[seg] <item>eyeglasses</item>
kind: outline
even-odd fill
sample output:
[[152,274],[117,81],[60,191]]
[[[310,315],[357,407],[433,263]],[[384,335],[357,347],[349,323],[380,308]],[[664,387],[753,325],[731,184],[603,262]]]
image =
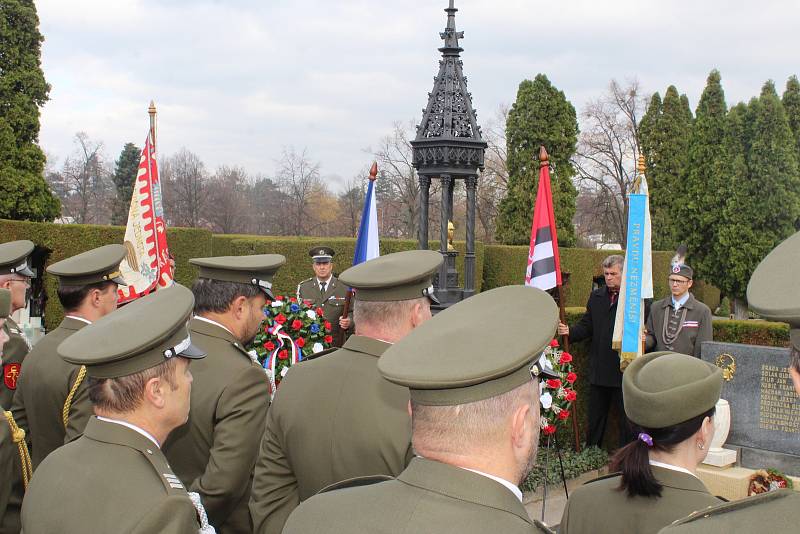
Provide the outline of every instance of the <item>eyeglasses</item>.
[[680,285],[688,283],[688,280],[682,280],[669,278],[668,281],[669,284],[674,285]]

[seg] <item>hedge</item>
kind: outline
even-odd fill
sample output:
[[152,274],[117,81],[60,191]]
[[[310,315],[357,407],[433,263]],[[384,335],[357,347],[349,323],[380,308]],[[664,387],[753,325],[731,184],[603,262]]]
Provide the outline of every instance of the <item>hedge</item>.
[[[120,226],[68,225],[19,221],[0,220],[0,243],[21,239],[29,239],[48,253],[45,266],[93,248],[108,244],[123,242],[125,228]],[[196,277],[196,270],[187,263],[190,258],[212,255],[212,235],[208,230],[187,228],[168,228],[167,233],[170,250],[176,261],[176,279],[179,283],[190,286]],[[45,309],[45,327],[48,332],[59,324],[63,316],[63,311],[56,296],[57,278],[45,273],[44,284],[46,298]]]
[[[570,275],[568,282],[564,287],[566,306],[584,306],[592,288],[593,277],[602,276],[601,261],[610,254],[624,254],[624,251],[616,251],[572,248],[561,248],[560,253],[562,270]],[[528,246],[487,245],[483,273],[483,287],[487,289],[507,285],[521,284],[523,280],[529,251]],[[653,256],[653,273],[654,293],[657,299],[670,293],[667,284],[670,262],[674,252],[654,251]],[[717,289],[698,280],[691,290],[697,298],[705,303],[713,310],[719,306],[719,293]]]

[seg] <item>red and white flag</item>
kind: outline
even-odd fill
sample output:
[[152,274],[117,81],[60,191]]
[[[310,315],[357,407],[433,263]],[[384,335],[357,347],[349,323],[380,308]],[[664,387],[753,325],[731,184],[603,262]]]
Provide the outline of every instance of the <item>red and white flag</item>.
[[546,151],[542,148],[540,155],[540,173],[532,226],[529,253],[525,281],[525,285],[545,290],[562,285],[559,254],[548,163]]
[[134,185],[124,242],[128,253],[121,263],[120,269],[128,285],[118,288],[118,303],[123,304],[145,295],[161,287],[172,286],[174,274],[172,270],[167,242],[161,190],[152,127],[142,152],[136,180]]

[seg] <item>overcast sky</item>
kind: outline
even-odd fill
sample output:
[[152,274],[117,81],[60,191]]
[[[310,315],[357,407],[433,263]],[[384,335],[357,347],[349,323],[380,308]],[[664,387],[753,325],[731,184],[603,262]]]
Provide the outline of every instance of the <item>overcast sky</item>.
[[[126,141],[143,144],[148,126],[147,105],[154,98],[159,110],[159,157],[185,147],[199,155],[210,171],[223,164],[244,166],[249,172],[272,176],[283,147],[307,148],[311,158],[320,162],[323,175],[349,179],[370,163],[365,150],[391,131],[393,122],[419,119],[437,69],[447,0],[73,0],[36,0],[44,36],[43,69],[52,89],[42,113],[41,146],[60,163],[73,149],[73,134],[85,130],[93,140],[103,141],[108,155],[115,159]],[[681,0],[456,0],[458,29],[465,32],[462,57],[480,124],[487,121],[501,105],[513,103],[519,82],[543,71],[580,111],[586,102],[599,96],[613,77],[621,81],[636,77],[647,92],[662,91],[671,83],[688,96],[694,109],[710,69],[719,68],[729,104],[757,95],[765,79],[774,79],[781,94],[788,76],[800,72],[800,5],[797,1]]]

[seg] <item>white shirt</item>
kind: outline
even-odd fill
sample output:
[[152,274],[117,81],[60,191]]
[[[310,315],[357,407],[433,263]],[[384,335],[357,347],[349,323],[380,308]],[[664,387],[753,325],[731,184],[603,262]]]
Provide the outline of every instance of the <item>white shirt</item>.
[[323,280],[317,279],[318,287],[322,292],[322,285],[324,282],[325,286],[325,290],[329,289],[330,288],[330,284],[332,277],[332,275],[325,280]]
[[194,316],[195,319],[209,323],[217,326],[225,330],[231,334],[232,336],[234,335],[228,328],[221,324],[217,322],[207,318],[199,316]]
[[491,479],[501,484],[510,490],[516,497],[521,503],[523,499],[523,495],[521,491],[517,486],[506,480],[496,476],[476,470],[467,468],[461,468],[475,473]]
[[650,459],[649,462],[650,465],[681,472],[688,474],[694,477],[699,479],[699,477],[690,471],[682,467],[677,466],[670,464],[665,463]]
[[160,446],[156,439],[150,434],[137,426],[125,421],[113,419],[108,418],[100,416],[95,416],[100,420],[106,422],[118,424],[129,428],[135,431],[143,436],[147,438],[154,443],[156,447],[160,448]]
[[690,295],[691,294],[687,291],[681,298],[676,300],[673,295],[672,299],[672,303],[674,308],[676,312],[685,304],[688,299]]
[[87,324],[92,324],[91,321],[88,320],[84,318],[73,315],[65,315],[65,318],[69,318],[80,321],[84,322]]

